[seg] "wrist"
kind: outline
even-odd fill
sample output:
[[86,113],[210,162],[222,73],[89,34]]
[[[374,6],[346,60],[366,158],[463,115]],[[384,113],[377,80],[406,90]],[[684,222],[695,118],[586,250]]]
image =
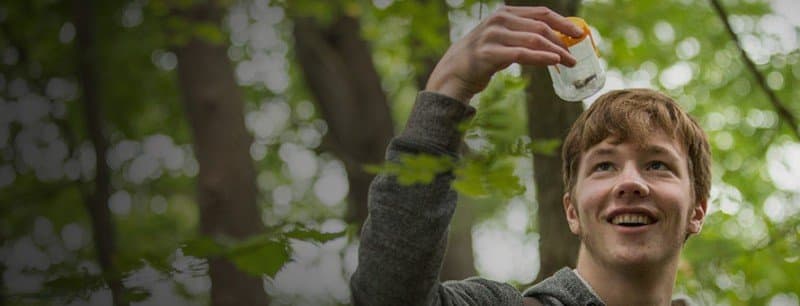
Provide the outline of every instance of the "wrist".
[[433,92],[450,97],[468,105],[470,100],[475,95],[471,91],[454,77],[448,78],[437,78],[432,75],[425,87],[425,91]]

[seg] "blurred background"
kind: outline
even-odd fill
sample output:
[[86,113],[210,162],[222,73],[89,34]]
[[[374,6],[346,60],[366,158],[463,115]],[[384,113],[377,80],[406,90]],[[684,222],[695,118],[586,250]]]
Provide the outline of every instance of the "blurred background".
[[563,224],[558,153],[559,140],[577,114],[601,92],[628,87],[651,87],[670,94],[705,127],[713,148],[713,187],[703,234],[689,239],[682,255],[675,292],[703,305],[799,305],[800,282],[800,132],[796,118],[800,113],[800,89],[794,88],[800,78],[800,2],[794,0],[508,1],[515,4],[546,5],[563,14],[582,16],[590,25],[608,77],[605,88],[582,104],[558,101],[543,69],[513,65],[495,76],[486,91],[471,100],[479,115],[466,128],[465,158],[455,166],[426,158],[406,160],[400,167],[380,166],[388,140],[401,131],[418,91],[443,51],[503,3],[490,0],[336,0],[131,0],[10,0],[0,5],[0,305],[349,305],[348,279],[356,267],[359,228],[366,215],[366,190],[376,171],[393,172],[411,183],[428,181],[434,172],[456,170],[460,204],[453,224],[442,280],[479,275],[523,288],[574,261],[577,243]]

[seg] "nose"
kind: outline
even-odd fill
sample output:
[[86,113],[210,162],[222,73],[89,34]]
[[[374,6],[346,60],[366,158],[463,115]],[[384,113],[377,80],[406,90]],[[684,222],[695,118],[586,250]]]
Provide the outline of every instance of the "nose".
[[649,195],[649,188],[648,186],[642,177],[639,171],[634,165],[625,167],[620,175],[616,185],[614,186],[613,193],[617,198],[634,197],[645,197]]

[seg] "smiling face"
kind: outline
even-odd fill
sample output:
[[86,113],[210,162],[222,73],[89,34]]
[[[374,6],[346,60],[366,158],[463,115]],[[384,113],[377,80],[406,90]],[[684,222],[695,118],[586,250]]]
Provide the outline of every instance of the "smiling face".
[[652,134],[642,142],[621,141],[612,136],[591,147],[581,155],[574,186],[564,197],[564,206],[571,231],[581,238],[583,252],[580,256],[590,256],[592,260],[605,266],[616,267],[646,266],[666,263],[677,258],[687,235],[700,232],[706,209],[706,201],[697,202],[693,191],[686,150],[677,142],[662,132]]

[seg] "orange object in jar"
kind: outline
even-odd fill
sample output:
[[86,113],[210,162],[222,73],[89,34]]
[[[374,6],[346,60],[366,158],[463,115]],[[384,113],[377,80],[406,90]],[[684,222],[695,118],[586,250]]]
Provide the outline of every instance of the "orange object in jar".
[[569,101],[580,101],[590,96],[600,90],[605,83],[605,72],[600,64],[598,51],[592,34],[588,24],[582,18],[576,17],[566,17],[572,22],[584,31],[581,37],[573,37],[557,32],[558,36],[567,47],[569,52],[576,58],[577,62],[574,67],[568,67],[559,64],[548,66],[554,89],[557,95],[564,100]]

